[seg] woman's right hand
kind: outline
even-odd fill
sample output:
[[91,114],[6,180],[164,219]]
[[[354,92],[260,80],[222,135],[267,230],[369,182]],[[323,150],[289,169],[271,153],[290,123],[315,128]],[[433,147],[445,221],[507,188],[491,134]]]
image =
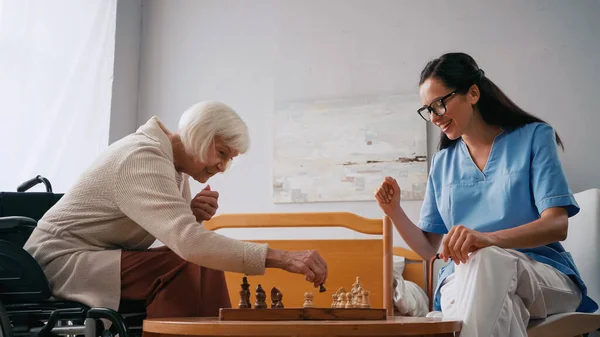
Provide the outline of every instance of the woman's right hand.
[[378,189],[375,193],[375,196],[379,206],[385,214],[389,216],[395,212],[400,208],[400,199],[401,191],[399,186],[396,180],[390,177],[386,177]]
[[269,248],[267,252],[266,265],[267,268],[278,268],[293,273],[304,275],[306,281],[313,283],[314,287],[318,287],[320,285],[325,283],[328,275],[328,268],[326,263],[316,250],[298,251],[286,251],[273,249]]

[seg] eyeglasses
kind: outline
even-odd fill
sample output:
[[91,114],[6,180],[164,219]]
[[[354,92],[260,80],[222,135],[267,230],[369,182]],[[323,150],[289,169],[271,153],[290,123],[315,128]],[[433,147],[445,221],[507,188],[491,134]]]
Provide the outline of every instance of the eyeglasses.
[[417,111],[420,116],[426,121],[431,121],[431,113],[441,116],[446,113],[446,105],[445,101],[452,96],[458,92],[455,90],[444,96],[431,102],[428,106],[423,106]]

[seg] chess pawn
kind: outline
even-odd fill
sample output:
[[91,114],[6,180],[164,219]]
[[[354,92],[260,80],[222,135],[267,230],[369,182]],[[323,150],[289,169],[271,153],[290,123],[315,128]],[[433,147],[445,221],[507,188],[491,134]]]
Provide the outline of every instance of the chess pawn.
[[332,295],[332,301],[331,308],[335,308],[337,305],[338,299],[338,295],[339,294],[335,293],[333,294]]
[[255,309],[266,309],[267,307],[266,301],[266,297],[265,293],[259,292],[256,293],[256,298]]
[[353,294],[351,292],[347,292],[349,293],[346,293],[346,303],[345,308],[352,308],[354,307],[353,300]]
[[370,308],[369,296],[370,292],[368,290],[364,290],[366,291],[363,291],[363,297],[362,301],[361,308]]
[[306,308],[314,307],[313,299],[314,297],[313,293],[307,292],[304,294],[305,303],[304,301],[303,307]]

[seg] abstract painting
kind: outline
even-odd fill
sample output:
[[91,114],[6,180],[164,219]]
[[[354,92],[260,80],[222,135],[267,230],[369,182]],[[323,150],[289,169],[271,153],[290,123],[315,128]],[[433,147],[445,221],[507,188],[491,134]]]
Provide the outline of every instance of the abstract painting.
[[273,177],[272,196],[275,203],[354,201],[374,200],[374,192],[386,176],[394,177],[400,184],[402,200],[423,200],[427,176],[427,166],[426,123],[415,111],[421,104],[417,95],[394,95],[371,98],[353,98],[323,101],[287,103],[275,108],[274,125]]

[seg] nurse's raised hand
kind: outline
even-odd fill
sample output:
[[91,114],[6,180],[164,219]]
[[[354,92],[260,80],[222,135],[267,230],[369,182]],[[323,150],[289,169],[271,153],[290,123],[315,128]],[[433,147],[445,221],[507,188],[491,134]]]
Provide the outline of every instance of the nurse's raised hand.
[[375,193],[376,199],[380,207],[385,214],[389,216],[400,208],[400,199],[401,191],[399,186],[396,180],[391,177],[386,177],[380,186]]

